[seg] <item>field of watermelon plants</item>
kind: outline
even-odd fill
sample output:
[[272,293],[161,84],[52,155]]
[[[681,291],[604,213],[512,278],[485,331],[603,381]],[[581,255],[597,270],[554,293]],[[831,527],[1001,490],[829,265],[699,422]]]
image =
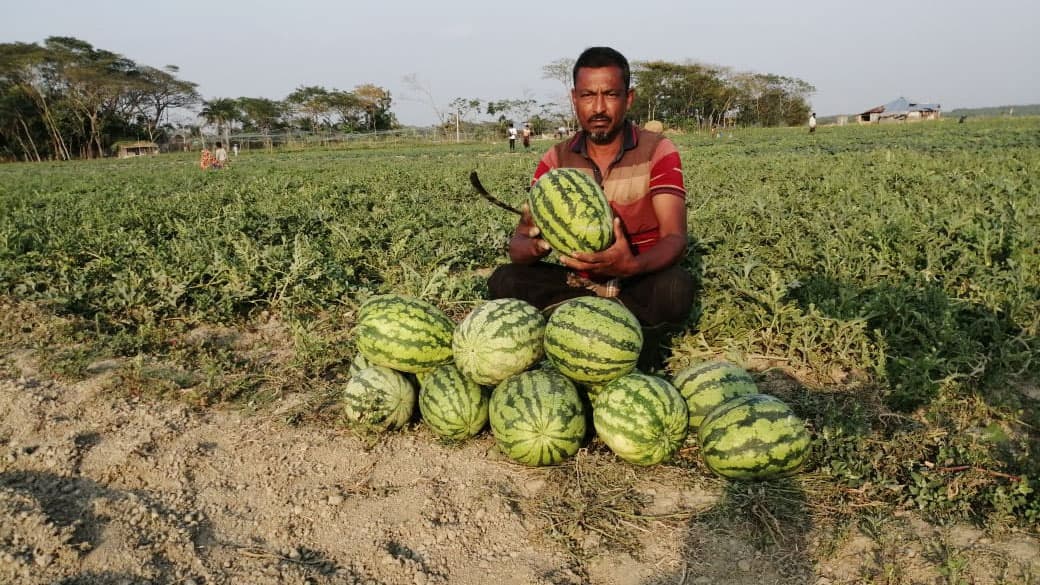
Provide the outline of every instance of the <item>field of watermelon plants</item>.
[[[780,397],[810,424],[814,450],[804,472],[789,479],[755,484],[727,483],[725,504],[694,520],[750,537],[768,554],[786,554],[812,540],[836,545],[856,532],[882,542],[909,513],[934,525],[970,524],[990,535],[1040,534],[1040,135],[1040,117],[859,127],[827,127],[810,136],[799,129],[736,130],[715,140],[703,135],[675,135],[685,165],[691,244],[685,265],[696,277],[700,292],[685,331],[672,341],[669,372],[710,357],[731,360],[752,372],[762,390]],[[515,206],[521,201],[539,152],[509,153],[503,145],[474,144],[248,153],[223,172],[203,172],[186,156],[0,166],[0,373],[12,376],[11,354],[34,349],[44,371],[59,380],[81,380],[106,359],[119,364],[112,392],[178,402],[200,409],[223,404],[266,413],[293,399],[283,419],[294,426],[338,426],[337,396],[355,351],[351,334],[359,305],[375,294],[394,293],[429,300],[458,322],[486,297],[486,276],[501,262],[515,218],[474,195],[467,178],[476,169],[489,191]],[[555,470],[559,486],[602,484],[612,489],[550,493],[539,505],[551,540],[580,559],[580,533],[595,530],[620,548],[630,548],[641,526],[637,497],[610,483],[627,466],[594,442],[584,458]],[[970,582],[970,563],[957,551],[937,545],[927,559],[947,583]],[[713,481],[693,445],[647,473],[688,474],[692,481]],[[903,583],[897,550],[884,547],[872,583]],[[233,332],[249,332],[257,341],[246,348],[219,341]],[[1019,572],[1004,582],[1024,582],[1038,575]],[[820,544],[813,555],[827,557],[828,545]],[[595,499],[615,492],[611,506]]]

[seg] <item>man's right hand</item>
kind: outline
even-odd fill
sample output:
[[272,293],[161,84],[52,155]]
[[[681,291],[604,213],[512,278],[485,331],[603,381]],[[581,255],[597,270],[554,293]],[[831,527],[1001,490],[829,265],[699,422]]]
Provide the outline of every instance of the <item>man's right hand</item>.
[[521,207],[521,218],[509,243],[509,255],[512,262],[519,264],[531,264],[546,256],[552,251],[550,246],[544,239],[540,238],[540,230],[535,224],[526,201]]

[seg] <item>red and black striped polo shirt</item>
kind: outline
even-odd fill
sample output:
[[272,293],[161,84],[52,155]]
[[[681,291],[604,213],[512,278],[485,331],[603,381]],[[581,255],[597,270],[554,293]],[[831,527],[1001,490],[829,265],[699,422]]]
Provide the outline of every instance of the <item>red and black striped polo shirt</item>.
[[654,246],[660,238],[658,221],[652,205],[652,198],[658,196],[686,197],[680,158],[675,146],[667,137],[643,129],[627,121],[622,129],[623,147],[608,169],[602,172],[588,155],[585,131],[579,131],[574,137],[556,144],[542,157],[533,176],[532,184],[552,168],[577,168],[587,171],[600,184],[615,214],[620,217],[628,240],[637,251],[644,251]]

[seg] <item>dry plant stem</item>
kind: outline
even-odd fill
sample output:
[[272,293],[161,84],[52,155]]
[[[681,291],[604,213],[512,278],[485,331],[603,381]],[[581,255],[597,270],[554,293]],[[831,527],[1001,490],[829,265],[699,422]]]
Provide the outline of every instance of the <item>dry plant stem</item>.
[[980,472],[990,476],[1008,479],[1015,482],[1022,481],[1019,476],[1008,474],[971,465],[961,465],[957,466],[952,466],[935,468],[934,471],[944,473],[958,473],[963,471],[972,470]]

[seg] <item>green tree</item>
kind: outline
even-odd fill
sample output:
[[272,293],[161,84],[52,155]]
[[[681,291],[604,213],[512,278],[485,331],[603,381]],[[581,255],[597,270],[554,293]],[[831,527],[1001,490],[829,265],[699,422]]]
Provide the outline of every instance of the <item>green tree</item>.
[[287,96],[285,102],[291,112],[302,121],[301,129],[317,132],[323,127],[328,128],[332,125],[330,117],[332,110],[329,98],[330,92],[322,86],[301,86]]
[[634,86],[637,90],[632,109],[633,117],[644,120],[657,119],[672,125],[682,125],[693,121],[698,125],[718,124],[732,104],[734,98],[724,79],[725,69],[696,63],[678,64],[663,61],[635,62],[633,69]]
[[231,125],[242,117],[237,100],[230,98],[218,98],[213,100],[203,102],[203,107],[200,114],[207,123],[216,126],[218,135],[222,135],[225,143],[230,143],[229,137]]
[[56,111],[53,102],[62,98],[56,88],[58,84],[57,77],[53,72],[53,61],[48,50],[34,43],[0,43],[0,82],[10,91],[19,93],[31,101],[38,113],[38,118],[46,129],[49,146],[49,155],[62,160],[71,159],[71,153]]
[[243,124],[250,130],[261,133],[265,138],[265,144],[269,149],[272,145],[270,135],[274,129],[280,125],[285,108],[281,102],[265,98],[241,97],[237,101],[237,105]]
[[389,129],[396,125],[396,121],[390,110],[392,102],[391,94],[388,90],[372,84],[363,84],[356,87],[353,91],[365,113],[366,121],[366,127],[371,131]]
[[146,130],[149,140],[153,141],[157,140],[158,130],[163,119],[172,109],[189,107],[199,103],[201,99],[195,83],[178,79],[175,75],[180,69],[174,65],[168,65],[161,70],[148,66],[139,66],[136,82],[131,88],[128,96],[132,107],[141,120]]
[[115,112],[124,103],[132,87],[136,84],[137,66],[133,61],[113,52],[94,48],[90,43],[71,37],[49,37],[45,42],[45,46],[49,51],[53,62],[64,80],[65,97],[77,116],[85,120],[88,138],[85,144],[85,155],[89,158],[103,155],[104,147],[102,140],[103,123],[106,116]]

